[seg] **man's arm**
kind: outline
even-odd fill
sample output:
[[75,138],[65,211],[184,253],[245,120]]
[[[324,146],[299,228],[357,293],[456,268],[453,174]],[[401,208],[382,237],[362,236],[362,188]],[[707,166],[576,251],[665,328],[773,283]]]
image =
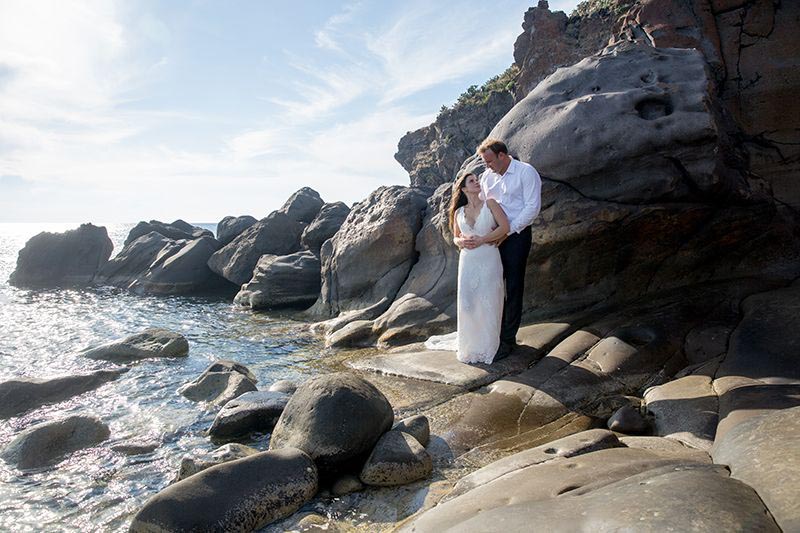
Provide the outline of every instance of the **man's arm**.
[[542,185],[541,178],[538,172],[532,167],[525,166],[522,174],[520,177],[524,206],[521,212],[514,219],[510,221],[510,232],[515,233],[519,232],[532,223],[535,218],[539,213],[541,208],[541,189]]

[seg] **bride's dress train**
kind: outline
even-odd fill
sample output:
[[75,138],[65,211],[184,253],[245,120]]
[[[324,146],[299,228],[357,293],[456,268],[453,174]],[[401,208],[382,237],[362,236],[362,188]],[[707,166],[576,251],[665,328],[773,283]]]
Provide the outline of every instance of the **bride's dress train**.
[[[502,265],[498,248],[492,245],[485,244],[474,249],[462,249],[459,257],[457,311],[457,333],[431,337],[425,344],[428,349],[441,350],[456,350],[458,359],[467,363],[491,363],[498,348],[502,313],[504,288],[502,274]],[[468,225],[463,207],[459,209],[456,216],[462,235],[486,235],[494,229],[495,222],[490,209],[484,204],[473,226]]]

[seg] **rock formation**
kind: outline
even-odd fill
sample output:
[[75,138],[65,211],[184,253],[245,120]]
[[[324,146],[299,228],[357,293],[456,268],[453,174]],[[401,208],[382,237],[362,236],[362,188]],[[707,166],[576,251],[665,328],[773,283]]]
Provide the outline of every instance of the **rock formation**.
[[323,205],[319,212],[312,222],[306,228],[301,237],[301,243],[304,248],[309,250],[319,257],[321,247],[324,242],[334,236],[346,219],[350,211],[349,207],[342,202],[337,202]]
[[257,222],[255,218],[251,216],[241,216],[239,217],[227,216],[218,222],[217,227],[217,239],[223,247],[231,242],[231,241],[245,230]]
[[79,228],[61,233],[43,232],[31,238],[19,253],[16,267],[9,279],[9,283],[18,287],[37,288],[84,286],[91,284],[97,273],[109,259],[113,249],[113,245],[105,227],[98,227],[91,224],[82,224]]
[[253,272],[251,280],[244,284],[233,300],[237,303],[255,309],[296,308],[306,309],[316,301],[320,293],[320,259],[312,252],[306,250],[283,256],[266,254],[261,256]]
[[82,356],[92,359],[104,360],[122,363],[148,358],[169,357],[184,357],[188,355],[189,347],[188,342],[183,335],[161,328],[150,328],[139,333],[95,347],[88,348],[80,352]]
[[171,223],[165,223],[155,220],[148,222],[141,221],[132,229],[124,242],[124,246],[126,246],[140,237],[152,232],[155,232],[171,240],[191,240],[203,237],[214,237],[210,231],[189,224],[184,221],[179,219]]

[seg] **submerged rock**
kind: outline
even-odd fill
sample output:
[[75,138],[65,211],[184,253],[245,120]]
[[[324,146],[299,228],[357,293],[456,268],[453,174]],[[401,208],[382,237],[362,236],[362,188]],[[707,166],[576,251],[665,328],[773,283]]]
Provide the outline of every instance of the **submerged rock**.
[[280,450],[264,452],[211,467],[169,486],[149,499],[133,518],[130,527],[132,533],[149,533],[155,531],[254,531],[295,512],[316,493],[318,486],[317,472],[313,461],[300,450],[288,448]]
[[132,335],[123,339],[107,343],[100,346],[83,350],[80,355],[93,359],[98,359],[119,362],[128,362],[147,358],[170,357],[184,357],[188,355],[189,347],[187,339],[179,333],[159,328],[150,328],[140,333]]
[[293,447],[301,449],[312,457],[323,473],[334,473],[360,463],[372,449],[379,437],[391,427],[394,417],[392,408],[385,396],[370,383],[350,373],[342,372],[314,377],[300,385],[290,399],[271,436],[270,449]]
[[83,286],[91,284],[96,274],[108,260],[113,250],[113,244],[109,237],[105,227],[98,227],[91,224],[83,224],[76,229],[60,233],[42,232],[28,240],[18,256],[16,267],[9,279],[9,284],[19,287],[38,288],[69,286]]
[[388,431],[379,440],[363,467],[359,477],[363,483],[376,486],[394,486],[407,484],[428,477],[432,471],[432,459],[421,444],[412,436],[400,431]]
[[193,455],[182,458],[178,472],[172,482],[180,481],[209,468],[223,463],[251,456],[261,452],[254,448],[242,444],[234,443],[229,443],[212,451],[198,455]]
[[258,391],[252,391],[243,394],[227,402],[216,416],[209,430],[209,436],[217,438],[228,438],[255,432],[266,432],[272,429],[289,401],[290,395],[280,392]]
[[114,369],[112,370],[98,370],[90,373],[57,377],[48,379],[26,378],[15,379],[0,383],[0,419],[12,417],[43,405],[60,402],[88,391],[93,390],[110,381],[114,380],[128,369]]
[[346,474],[335,481],[331,489],[331,493],[335,496],[341,496],[363,490],[364,486],[358,477],[350,474]]
[[107,425],[97,418],[88,416],[72,416],[64,419],[39,424],[25,430],[11,441],[3,450],[0,456],[4,461],[21,469],[33,469],[48,466],[56,463],[72,452],[93,446],[107,439],[110,435],[110,431]]

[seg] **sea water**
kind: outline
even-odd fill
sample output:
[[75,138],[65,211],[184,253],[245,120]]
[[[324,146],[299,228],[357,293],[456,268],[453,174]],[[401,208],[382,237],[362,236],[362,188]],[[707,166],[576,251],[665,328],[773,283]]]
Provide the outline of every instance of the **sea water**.
[[[182,457],[216,448],[204,434],[213,420],[217,409],[190,401],[176,392],[180,386],[194,379],[215,359],[231,359],[247,365],[258,377],[260,390],[276,379],[302,380],[314,372],[313,364],[322,349],[322,343],[310,333],[308,324],[287,316],[257,313],[231,303],[231,297],[139,296],[111,288],[28,290],[11,287],[7,281],[16,264],[17,254],[29,238],[42,231],[61,232],[76,228],[78,224],[25,224],[0,223],[0,382],[20,376],[42,378],[113,367],[111,363],[89,360],[76,354],[82,349],[133,334],[149,327],[161,327],[182,333],[190,342],[189,358],[153,359],[130,364],[129,372],[95,390],[57,404],[45,406],[0,422],[0,449],[9,443],[19,432],[35,424],[72,415],[95,415],[110,426],[111,438],[103,444],[75,453],[56,465],[36,471],[21,472],[0,461],[0,531],[122,531],[147,498],[164,488],[175,474]],[[112,451],[110,446],[131,440],[160,442],[151,454],[128,456]],[[108,232],[117,254],[133,224],[108,224]],[[268,445],[267,435],[254,435],[247,444],[263,449]],[[214,232],[215,224],[197,224]]]

